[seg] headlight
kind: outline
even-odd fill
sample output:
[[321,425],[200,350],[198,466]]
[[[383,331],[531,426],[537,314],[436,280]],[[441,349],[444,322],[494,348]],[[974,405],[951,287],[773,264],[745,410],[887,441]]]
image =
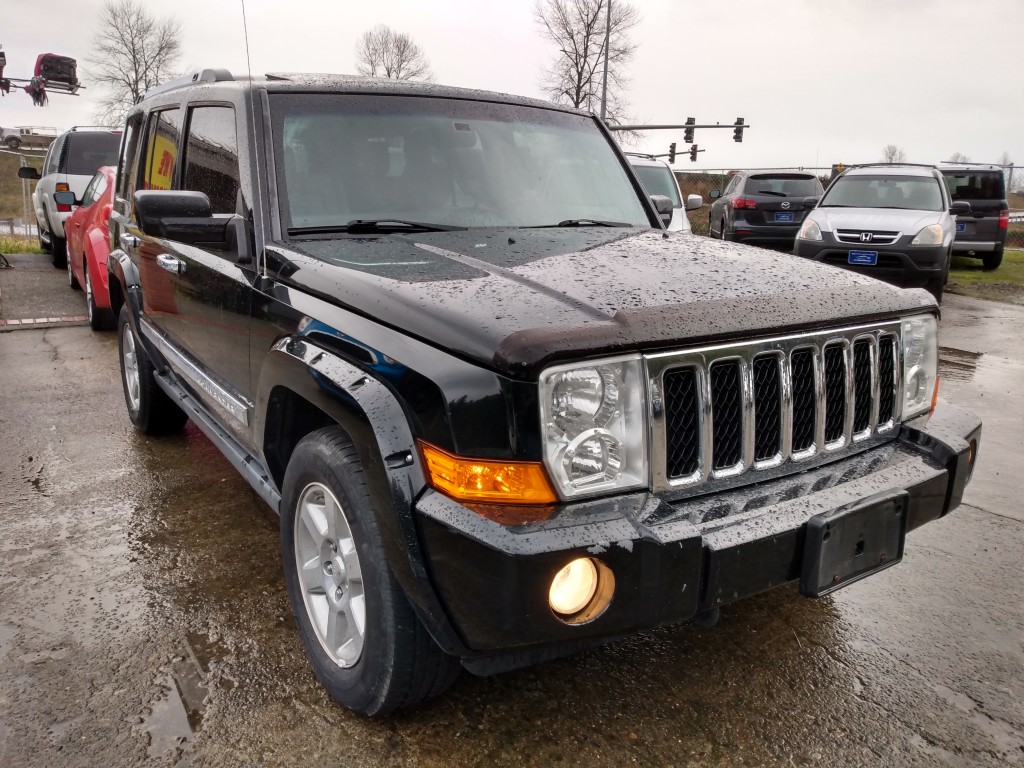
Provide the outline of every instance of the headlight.
[[551,478],[563,498],[573,498],[629,488],[646,487],[648,480],[647,457],[647,438],[641,358],[634,356],[548,368],[540,378],[541,425],[544,442],[544,459]]
[[797,237],[801,239],[816,241],[822,241],[822,236],[820,228],[816,221],[808,217],[804,222],[799,231]]
[[922,245],[926,246],[933,245],[941,245],[943,238],[943,232],[941,224],[933,224],[925,227],[915,236],[910,245]]
[[934,316],[919,316],[902,320],[903,371],[903,394],[902,417],[905,421],[926,411],[931,407],[937,381],[938,348],[937,325]]

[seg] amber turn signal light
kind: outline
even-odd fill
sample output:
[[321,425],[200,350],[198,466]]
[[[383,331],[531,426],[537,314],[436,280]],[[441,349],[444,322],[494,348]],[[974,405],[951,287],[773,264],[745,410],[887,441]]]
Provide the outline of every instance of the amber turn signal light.
[[557,501],[541,463],[485,460],[467,458],[453,455],[420,440],[419,445],[424,458],[428,482],[435,488],[460,501],[499,504],[517,504],[538,505],[551,504]]
[[937,374],[936,377],[935,382],[931,404],[929,411],[929,418],[936,408],[939,396],[939,384],[940,378]]

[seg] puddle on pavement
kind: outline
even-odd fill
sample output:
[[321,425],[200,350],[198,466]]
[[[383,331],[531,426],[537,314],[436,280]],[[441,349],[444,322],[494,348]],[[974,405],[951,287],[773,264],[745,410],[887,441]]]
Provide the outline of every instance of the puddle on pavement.
[[949,381],[968,383],[974,379],[979,363],[984,356],[982,353],[977,353],[946,347],[940,347],[939,352],[940,378]]
[[235,683],[223,678],[216,684],[212,681],[211,664],[224,656],[228,650],[217,640],[197,633],[189,633],[180,645],[178,651],[157,680],[163,689],[163,695],[150,705],[148,714],[142,716],[137,728],[149,736],[147,751],[150,758],[156,759],[176,750],[183,749],[201,727],[212,689],[231,690]]

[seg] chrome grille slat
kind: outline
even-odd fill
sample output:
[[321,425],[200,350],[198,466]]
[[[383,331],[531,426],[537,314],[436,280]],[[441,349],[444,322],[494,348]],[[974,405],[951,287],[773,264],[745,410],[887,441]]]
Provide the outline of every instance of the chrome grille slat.
[[888,323],[797,335],[754,342],[647,355],[645,362],[652,392],[663,393],[664,407],[651,407],[652,488],[657,491],[696,492],[705,482],[724,488],[813,466],[889,439],[898,421],[900,323]]

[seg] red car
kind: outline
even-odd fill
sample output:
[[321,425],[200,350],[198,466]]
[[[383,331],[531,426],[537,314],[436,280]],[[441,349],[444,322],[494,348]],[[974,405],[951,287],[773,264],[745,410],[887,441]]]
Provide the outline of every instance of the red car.
[[69,285],[75,289],[83,287],[86,295],[87,313],[91,327],[95,330],[107,330],[115,328],[115,319],[111,310],[108,290],[107,257],[110,249],[108,227],[108,221],[113,205],[116,172],[113,167],[104,166],[97,171],[84,192],[78,207],[64,223],[68,252],[67,265]]

